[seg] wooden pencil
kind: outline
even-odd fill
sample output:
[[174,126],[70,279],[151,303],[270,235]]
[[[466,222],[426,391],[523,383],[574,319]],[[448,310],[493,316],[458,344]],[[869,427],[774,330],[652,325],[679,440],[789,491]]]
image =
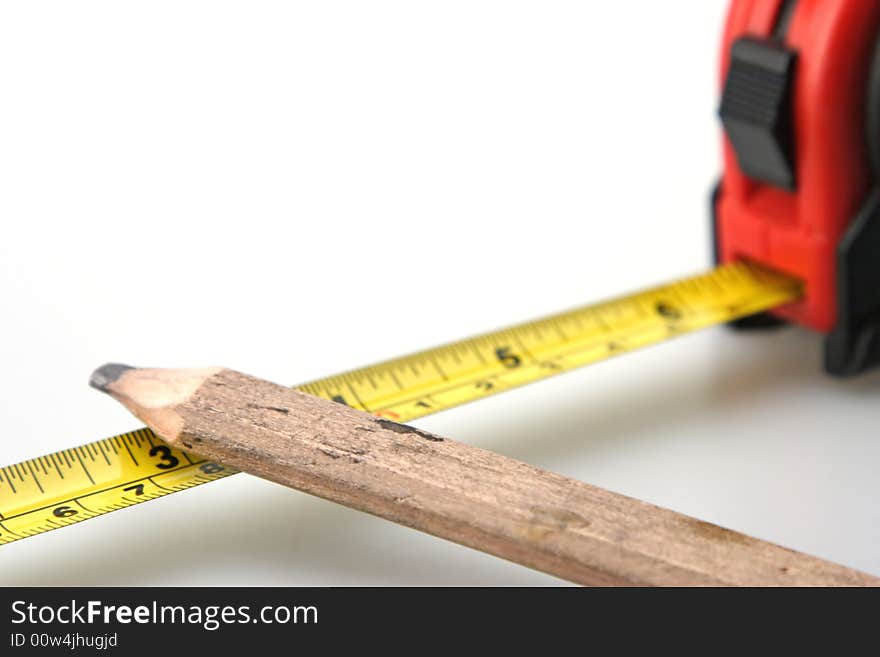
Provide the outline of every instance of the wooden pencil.
[[479,449],[227,369],[172,370],[131,368],[113,364],[95,370],[90,384],[116,398],[170,444],[263,478],[585,585],[879,585],[880,580],[869,575],[567,478],[483,449]]

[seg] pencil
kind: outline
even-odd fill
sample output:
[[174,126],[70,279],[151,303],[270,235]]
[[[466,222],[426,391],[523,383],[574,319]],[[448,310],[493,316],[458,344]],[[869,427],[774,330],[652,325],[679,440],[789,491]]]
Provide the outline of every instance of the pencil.
[[266,479],[579,583],[589,585],[879,585],[877,578],[522,463],[510,458],[381,418],[228,369],[138,369],[110,363],[93,372],[90,384],[117,399],[169,444]]

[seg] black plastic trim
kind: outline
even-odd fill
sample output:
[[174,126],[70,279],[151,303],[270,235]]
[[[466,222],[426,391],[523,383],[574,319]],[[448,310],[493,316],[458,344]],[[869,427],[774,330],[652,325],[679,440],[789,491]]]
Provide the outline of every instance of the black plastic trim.
[[880,364],[880,190],[874,189],[839,244],[837,259],[837,283],[838,323],[834,330],[826,339],[824,361],[826,371],[830,374],[842,377],[857,375]]

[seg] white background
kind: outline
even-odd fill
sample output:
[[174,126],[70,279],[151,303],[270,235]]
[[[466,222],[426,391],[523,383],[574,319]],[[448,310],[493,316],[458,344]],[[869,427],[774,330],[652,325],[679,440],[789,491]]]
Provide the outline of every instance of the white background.
[[[719,170],[716,66],[725,2],[398,1],[200,2],[154,0],[146,3],[83,2],[4,3],[0,12],[0,398],[2,403],[0,463],[7,464],[140,426],[119,405],[85,386],[90,370],[108,360],[159,366],[224,365],[290,385],[698,271],[709,265],[707,194]],[[880,570],[878,398],[880,375],[840,383],[820,374],[820,339],[799,329],[749,337],[716,329],[417,422],[421,426],[580,479],[877,574]],[[353,584],[553,584],[554,578],[243,475],[0,548],[0,584]]]

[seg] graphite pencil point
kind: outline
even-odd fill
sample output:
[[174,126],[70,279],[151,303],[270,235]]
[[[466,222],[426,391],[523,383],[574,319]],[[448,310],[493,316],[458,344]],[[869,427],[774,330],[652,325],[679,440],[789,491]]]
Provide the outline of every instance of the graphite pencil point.
[[117,363],[107,363],[96,369],[91,375],[89,381],[90,386],[103,392],[108,392],[109,386],[113,383],[126,371],[133,369],[131,366]]

